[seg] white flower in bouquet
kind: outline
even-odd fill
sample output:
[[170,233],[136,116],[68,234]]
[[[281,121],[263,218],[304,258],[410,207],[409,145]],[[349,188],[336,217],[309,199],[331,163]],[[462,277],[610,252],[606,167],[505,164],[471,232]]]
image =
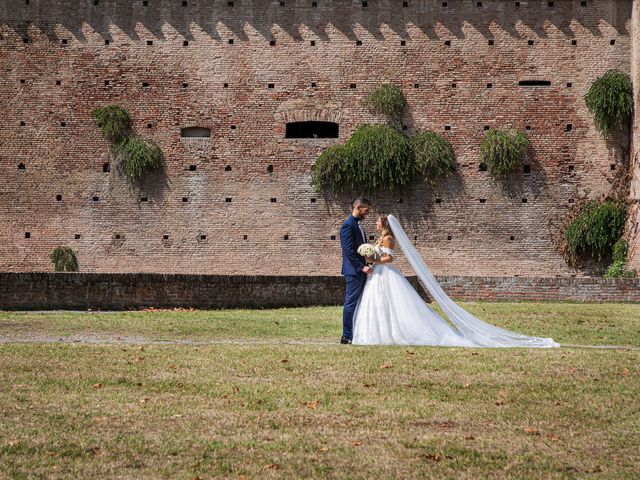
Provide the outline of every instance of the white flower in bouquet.
[[377,252],[376,247],[368,243],[364,243],[358,247],[357,253],[362,256],[365,257],[375,257],[375,256]]

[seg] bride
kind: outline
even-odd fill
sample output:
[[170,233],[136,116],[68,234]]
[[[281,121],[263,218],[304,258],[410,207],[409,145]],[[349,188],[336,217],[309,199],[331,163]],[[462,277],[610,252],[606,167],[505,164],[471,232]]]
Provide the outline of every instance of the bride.
[[[397,220],[393,215],[377,217],[376,228],[381,234],[375,246],[379,253],[373,261],[373,273],[367,277],[365,286],[354,313],[354,325],[353,344],[461,346],[468,347],[557,347],[561,346],[550,338],[530,337],[491,325],[475,317],[454,302],[447,296],[424,263]],[[398,244],[421,281],[447,317],[448,321],[427,305],[403,275],[391,264],[396,256],[396,243]]]

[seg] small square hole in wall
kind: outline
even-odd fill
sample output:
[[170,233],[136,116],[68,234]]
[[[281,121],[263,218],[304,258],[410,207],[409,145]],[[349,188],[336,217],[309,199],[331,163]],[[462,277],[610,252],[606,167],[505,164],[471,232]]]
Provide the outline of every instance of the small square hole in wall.
[[487,83],[486,86],[488,89],[492,88],[493,84],[492,86],[492,83]]
[[567,82],[566,86],[567,88],[571,88],[572,86],[572,82]]
[[572,131],[572,124],[567,124],[565,128],[565,131],[570,132],[568,131]]
[[149,83],[147,82],[142,82],[142,87],[145,88],[149,87]]
[[183,46],[189,46],[189,41],[187,40],[183,40]]
[[285,2],[283,1],[281,1],[280,4],[281,7],[284,7],[285,6]]
[[350,88],[353,89],[357,88],[356,87],[356,85],[357,84],[354,83],[350,84]]
[[277,199],[275,198],[271,198],[270,201],[272,203],[277,203]]
[[205,234],[200,234],[199,237],[200,240],[205,240],[207,239],[207,235]]
[[110,171],[110,164],[107,162],[103,164],[103,170],[102,168],[103,173],[111,172]]
[[62,38],[61,43],[64,45],[68,44],[68,39],[63,39]]
[[97,196],[93,196],[92,199],[94,202],[98,202],[99,201],[99,197]]
[[273,165],[268,165],[267,167],[267,171],[269,174],[273,173],[274,169]]
[[362,3],[362,7],[366,7],[368,6],[368,2],[364,1]]
[[568,199],[568,203],[574,203],[574,199],[570,198],[572,199]]
[[284,240],[289,240],[289,235],[287,234],[283,236]]
[[270,40],[269,44],[271,45],[269,46],[275,46],[276,44],[276,40]]
[[148,202],[148,197],[146,197],[144,196],[140,198],[140,201],[143,202]]
[[568,165],[568,170],[569,172],[573,172],[574,170],[574,165]]
[[153,41],[151,40],[147,40],[146,43],[148,46],[152,46],[153,45]]
[[571,43],[573,46],[577,45],[577,39],[576,41],[575,39],[571,41]]
[[153,125],[152,123],[148,123],[147,126],[148,129],[150,129],[154,126]]
[[243,239],[246,240],[248,239],[248,235],[243,235]]
[[452,236],[450,235],[448,235],[447,238],[448,241],[452,240]]
[[440,204],[442,203],[442,199],[440,198],[436,198],[435,201],[436,204]]
[[81,235],[79,234],[75,234],[74,237],[76,239],[80,239],[81,237]]
[[60,122],[60,126],[62,127],[66,127],[66,122],[62,121],[64,122]]
[[419,87],[420,89],[420,84],[418,83],[414,83],[414,88],[418,89]]
[[515,236],[511,235],[510,237],[510,241],[514,241],[515,240]]
[[114,237],[116,240],[121,239],[121,235],[119,234],[115,234]]
[[489,39],[488,41],[488,45],[491,46],[495,45],[494,44],[494,40],[493,39]]
[[30,232],[25,232],[25,238],[30,238]]
[[22,127],[26,126],[26,125],[25,121],[20,121],[20,126]]
[[488,131],[490,128],[490,126],[488,125],[486,125],[482,128],[486,131]]
[[94,0],[93,3],[94,6],[98,6],[99,4],[99,0]]
[[56,85],[59,86],[63,83],[62,82],[61,80],[56,80]]
[[533,46],[534,44],[534,40],[528,40],[528,42],[527,42],[529,46]]
[[110,81],[108,80],[104,80],[104,84],[105,86],[109,86],[110,85]]
[[189,167],[189,171],[196,171],[197,168],[196,165],[190,165]]
[[310,42],[310,46],[316,46],[316,42],[315,40],[311,40]]
[[581,7],[586,7],[587,5],[587,1],[581,1]]
[[397,200],[397,203],[403,203],[403,201],[401,198]]
[[148,6],[148,0],[143,0],[142,5],[146,7]]
[[182,2],[182,6],[185,7],[189,6],[188,5],[188,2],[185,0]]
[[450,46],[451,44],[451,40],[445,40],[444,43],[445,46]]
[[485,172],[489,169],[488,168],[487,164],[483,162],[484,163],[480,163],[479,167],[479,171],[484,172]]
[[316,88],[317,87],[317,83],[316,82],[312,82],[311,85],[312,88]]
[[403,3],[403,8],[407,8],[408,6],[408,2],[406,1],[404,2]]
[[228,39],[228,44],[232,44],[234,43],[234,39]]
[[414,241],[417,241],[418,240],[418,236],[416,234],[414,237]]
[[230,165],[226,165],[228,166],[225,166],[225,172],[229,172],[232,171],[232,167]]
[[105,45],[110,45],[110,41],[109,39],[105,39],[104,42]]
[[29,44],[29,38],[25,38],[27,37],[23,38],[23,43],[27,44],[28,42]]
[[526,164],[524,165],[523,166],[523,173],[527,174],[531,173],[531,165],[527,164]]
[[182,201],[183,203],[187,203],[188,201],[188,197],[182,197]]
[[226,197],[225,200],[226,203],[230,203],[232,202],[232,198],[230,197]]
[[515,5],[515,8],[519,8],[520,6],[520,2],[518,1],[516,1],[514,5]]
[[610,45],[615,45],[616,41],[613,39],[611,40],[610,41]]
[[332,240],[336,240],[336,236],[335,235],[331,235],[330,238]]
[[526,125],[525,128],[526,131],[530,131],[531,130],[531,126],[530,125]]
[[457,88],[457,84],[456,83],[452,83],[451,86],[453,88]]
[[316,198],[311,198],[310,201],[312,203],[316,203]]
[[401,40],[400,45],[402,46],[406,46],[406,42],[405,40]]
[[482,7],[482,3],[483,2],[479,1],[477,3],[476,1],[476,6],[478,7]]
[[445,125],[444,129],[445,131],[449,131],[451,130],[451,126],[449,125]]
[[484,203],[486,203],[486,199],[482,198],[478,200],[480,201],[479,202],[483,204]]
[[163,240],[167,240],[169,239],[169,235],[168,234],[164,234],[163,236]]
[[56,197],[56,201],[62,201],[62,196],[61,194],[57,194]]
[[229,7],[233,7],[234,6],[234,2],[232,1],[228,1],[228,5]]
[[361,46],[362,45],[362,41],[361,40],[357,40],[356,43],[357,46]]
[[549,1],[548,3],[548,7],[554,7],[554,3],[553,1]]
[[20,79],[20,83],[23,84],[27,83],[26,82],[26,80],[24,79]]
[[375,236],[374,235],[370,235],[369,238],[370,242],[372,240],[375,240]]
[[442,2],[442,7],[446,7],[448,6],[448,2]]
[[182,83],[182,88],[184,89],[188,88],[188,83]]
[[610,170],[612,171],[616,170],[616,164],[610,164]]
[[223,86],[223,88],[228,88],[229,86],[229,84],[228,83],[224,83]]
[[526,198],[522,198],[521,201],[521,203],[528,203],[528,199]]
[[230,128],[231,130],[235,130],[236,129],[236,125],[231,125]]
[[312,2],[312,7],[317,7],[317,2],[315,1]]
[[402,128],[403,132],[404,131],[408,130],[408,126],[407,125],[403,125]]
[[19,163],[18,167],[18,171],[19,170],[23,171],[26,170],[26,167],[24,163]]
[[275,88],[275,84],[273,83],[269,83],[268,86],[269,89],[271,89]]

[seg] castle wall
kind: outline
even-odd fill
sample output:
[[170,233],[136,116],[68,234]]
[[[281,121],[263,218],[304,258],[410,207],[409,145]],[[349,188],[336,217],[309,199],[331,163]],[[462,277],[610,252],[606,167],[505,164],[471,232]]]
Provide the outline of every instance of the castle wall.
[[[450,139],[458,159],[456,174],[432,187],[417,183],[399,194],[383,193],[371,196],[375,213],[394,213],[435,273],[444,275],[521,276],[585,275],[568,268],[549,240],[548,224],[563,217],[574,199],[606,192],[620,155],[605,145],[582,100],[593,80],[610,68],[631,72],[631,1],[554,1],[519,1],[459,1],[397,1],[318,1],[315,8],[310,1],[241,1],[229,2],[149,0],[68,2],[10,0],[0,3],[0,177],[0,271],[51,271],[50,252],[58,245],[69,245],[76,251],[81,271],[296,275],[334,275],[340,272],[339,226],[350,210],[351,193],[333,200],[315,192],[309,184],[310,169],[318,154],[336,142],[344,142],[361,122],[383,122],[363,107],[367,94],[384,82],[400,84],[408,102],[403,121],[407,133],[430,128]],[[89,114],[95,107],[111,103],[121,104],[133,115],[135,133],[160,143],[166,159],[166,175],[150,175],[137,190],[116,172],[107,144]],[[530,174],[514,173],[501,183],[479,169],[479,153],[485,127],[527,129],[533,148]],[[286,122],[303,119],[339,122],[340,139],[284,139]],[[181,138],[181,127],[210,127],[211,138]],[[521,87],[519,80],[550,80],[549,87]],[[374,233],[372,216],[365,222],[369,234]],[[103,163],[111,162],[111,171],[103,172]]]

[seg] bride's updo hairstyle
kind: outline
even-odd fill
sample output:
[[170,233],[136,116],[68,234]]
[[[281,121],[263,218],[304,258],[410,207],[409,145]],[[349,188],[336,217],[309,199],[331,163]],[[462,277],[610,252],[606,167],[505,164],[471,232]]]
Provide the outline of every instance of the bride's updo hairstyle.
[[382,226],[382,230],[380,234],[380,236],[377,242],[378,245],[382,244],[382,240],[387,236],[389,235],[393,235],[393,233],[389,224],[387,215],[381,215],[377,218],[380,220]]

